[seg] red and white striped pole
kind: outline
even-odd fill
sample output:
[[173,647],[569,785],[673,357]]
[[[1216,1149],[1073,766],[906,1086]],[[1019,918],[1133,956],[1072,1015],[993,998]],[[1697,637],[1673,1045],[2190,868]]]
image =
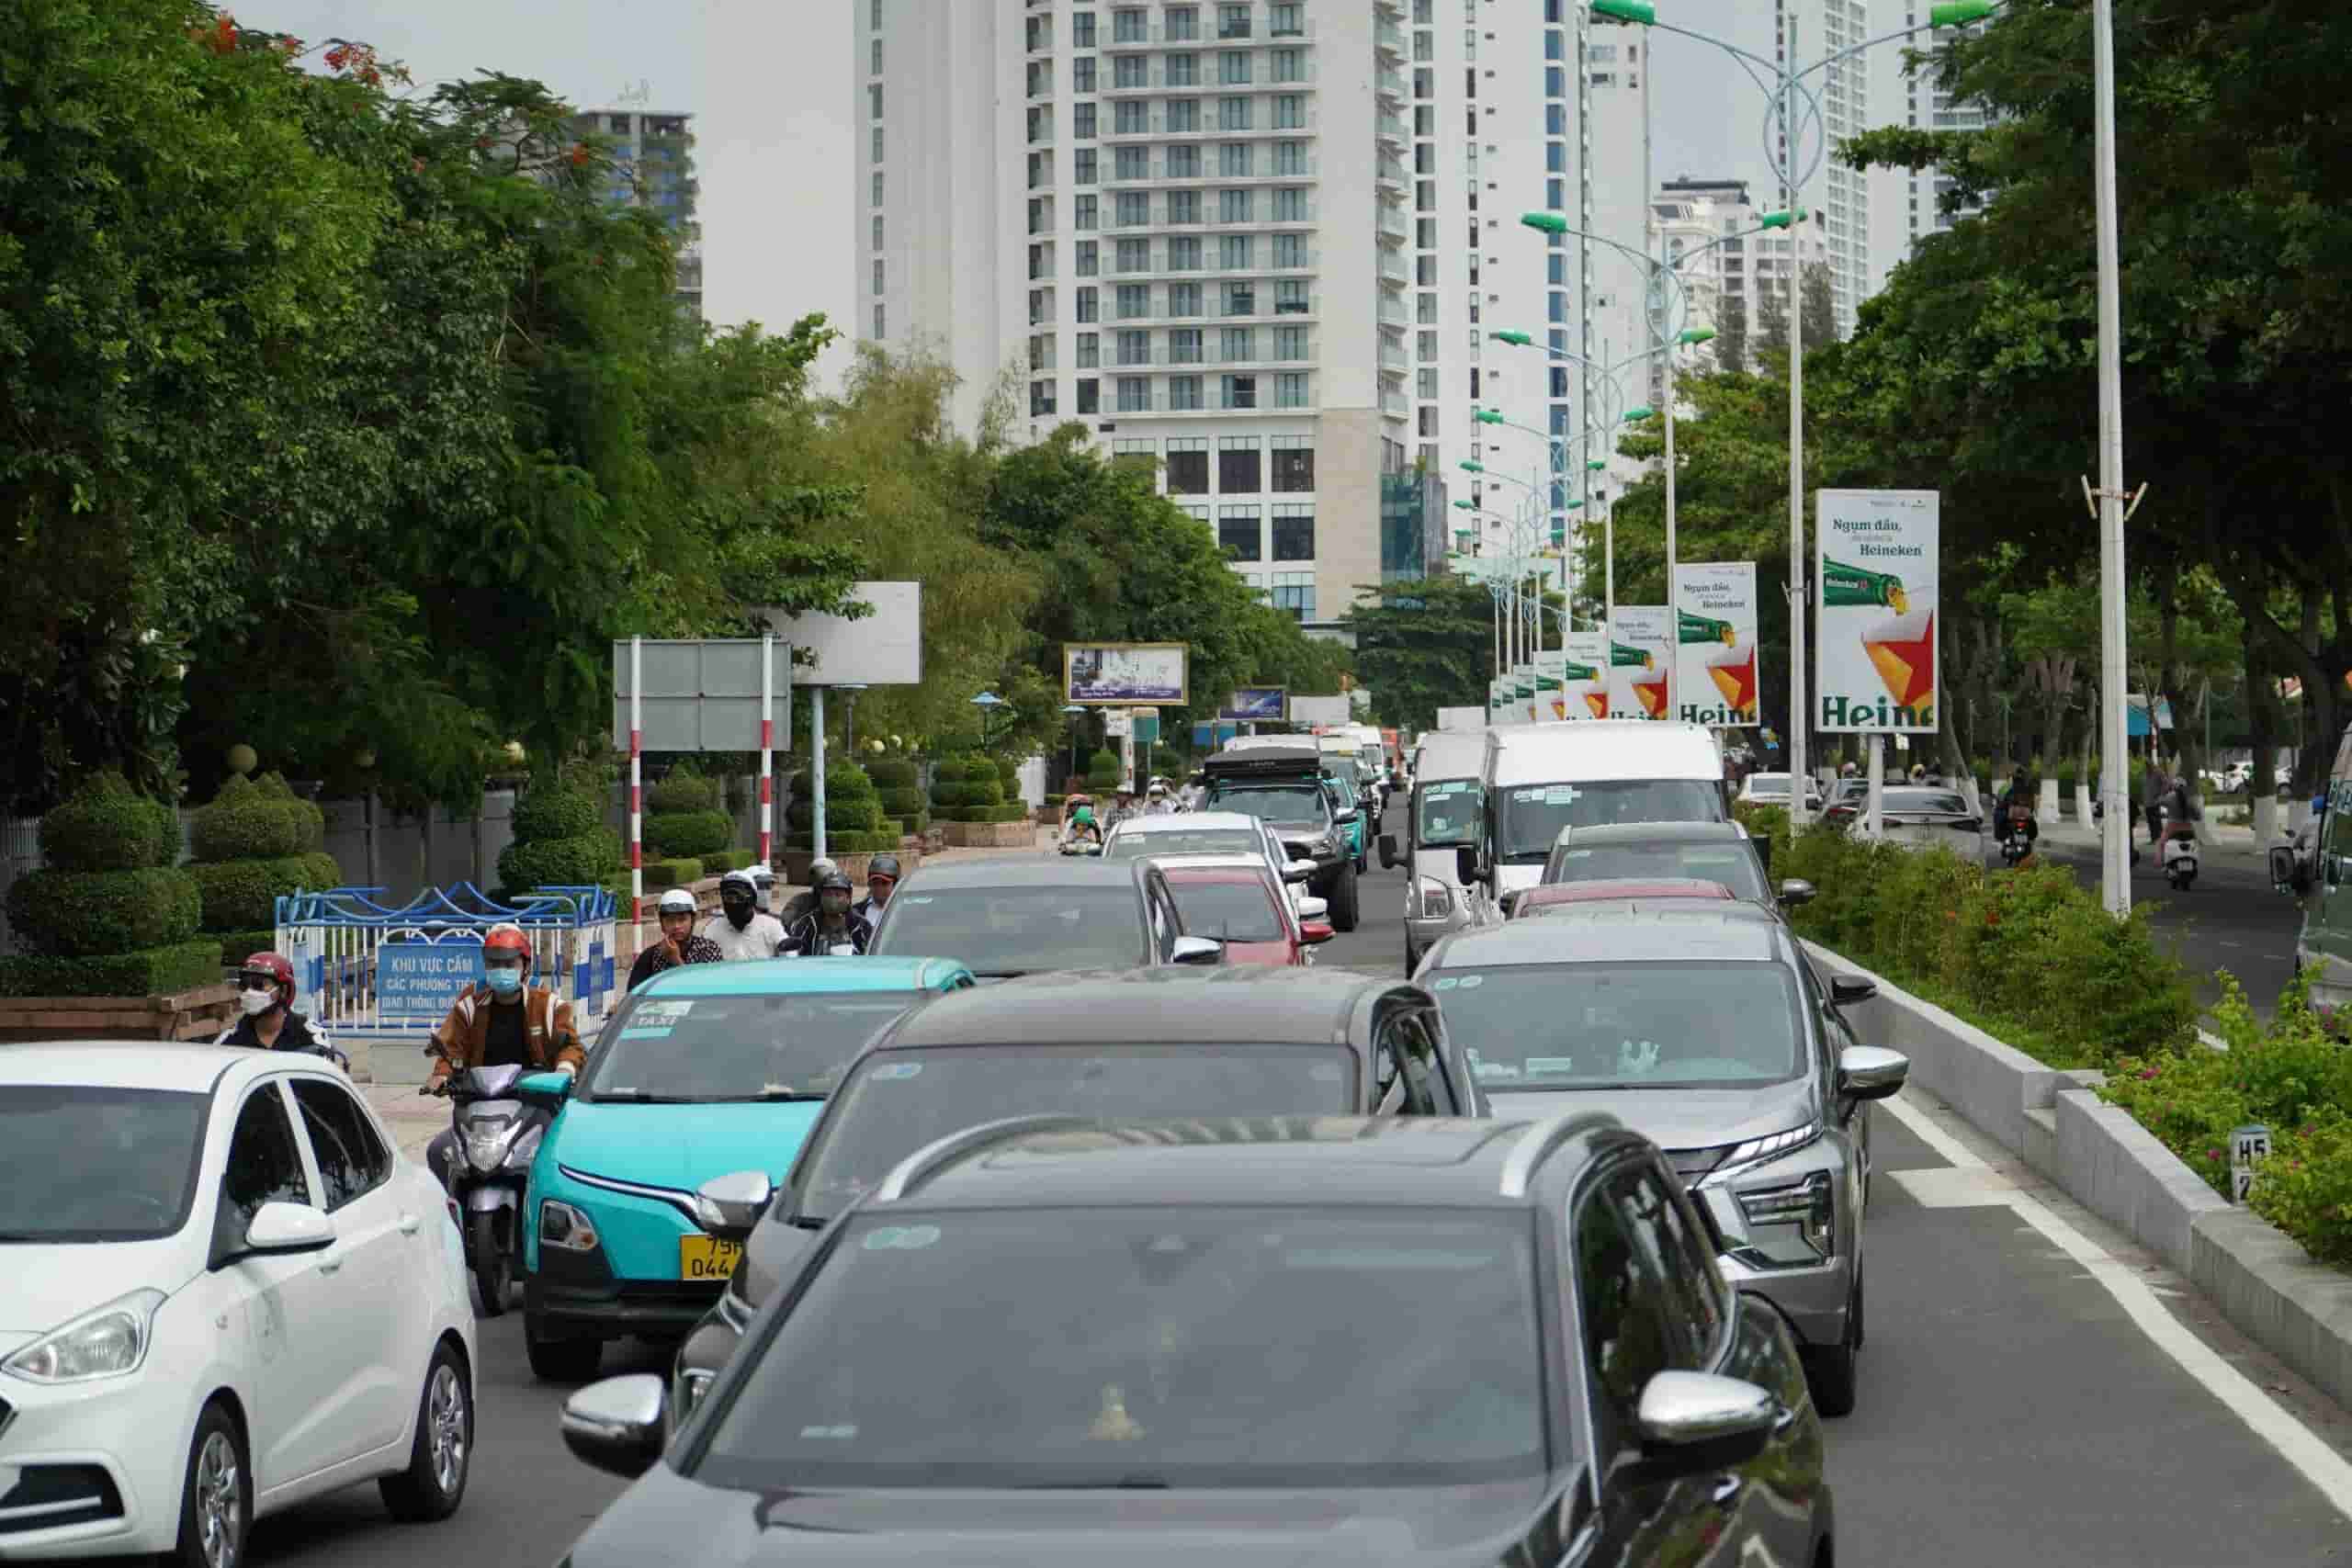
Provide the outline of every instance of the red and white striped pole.
[[642,861],[641,702],[641,637],[632,637],[630,652],[629,797],[628,801],[632,899],[632,941],[636,939],[641,922],[643,882]]
[[773,864],[773,670],[774,638],[771,635],[763,637],[761,729],[760,736],[760,803],[759,857],[763,867]]

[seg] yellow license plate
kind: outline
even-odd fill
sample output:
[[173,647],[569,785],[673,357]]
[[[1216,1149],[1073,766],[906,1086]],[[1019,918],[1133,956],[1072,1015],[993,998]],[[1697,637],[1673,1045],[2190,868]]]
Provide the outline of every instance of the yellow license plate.
[[680,1279],[688,1281],[719,1281],[729,1279],[740,1259],[741,1251],[740,1244],[707,1235],[688,1235],[680,1237]]

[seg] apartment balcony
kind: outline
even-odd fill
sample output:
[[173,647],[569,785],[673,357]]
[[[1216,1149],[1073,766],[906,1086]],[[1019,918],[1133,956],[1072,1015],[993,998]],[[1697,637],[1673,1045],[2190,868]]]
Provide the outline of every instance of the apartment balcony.
[[1115,282],[1136,282],[1148,279],[1169,279],[1186,282],[1196,278],[1260,276],[1283,276],[1312,269],[1317,264],[1317,253],[1313,247],[1302,247],[1295,262],[1279,265],[1270,260],[1256,260],[1246,265],[1226,266],[1213,255],[1204,254],[1198,267],[1181,267],[1166,265],[1163,253],[1155,254],[1152,264],[1138,269],[1123,269],[1106,263],[1100,276]]
[[1277,124],[1255,116],[1250,125],[1229,126],[1218,122],[1215,115],[1204,115],[1194,120],[1177,125],[1166,112],[1148,114],[1139,123],[1131,120],[1123,127],[1114,117],[1109,125],[1100,127],[1100,140],[1115,143],[1198,136],[1209,140],[1261,140],[1265,138],[1311,134],[1317,127],[1318,117],[1309,110],[1295,124]]
[[1375,165],[1375,179],[1377,184],[1401,197],[1409,186],[1409,177],[1401,160],[1383,154]]
[[1412,325],[1403,306],[1384,297],[1379,307],[1377,319],[1381,325],[1403,330]]
[[1384,414],[1399,419],[1408,418],[1410,414],[1410,400],[1400,392],[1384,387],[1381,393],[1381,408]]
[[[1181,310],[1157,300],[1139,315],[1120,315],[1106,300],[1104,310],[1096,319],[1079,321],[1080,329],[1102,331],[1107,336],[1123,327],[1131,327],[1142,321],[1182,325],[1196,323],[1205,327],[1237,324],[1313,325],[1317,320],[1314,298],[1276,302],[1272,289],[1253,291],[1242,309],[1227,310],[1225,299],[1205,290],[1202,310]],[[1099,366],[1080,362],[1080,369],[1096,369]]]
[[1408,373],[1411,367],[1409,358],[1402,349],[1384,344],[1378,352],[1378,364],[1382,374],[1401,377]]
[[1401,245],[1410,238],[1409,225],[1399,210],[1383,204],[1377,231],[1383,243]]
[[1102,224],[1102,231],[1116,234],[1132,234],[1148,231],[1202,230],[1226,232],[1306,228],[1317,221],[1313,209],[1285,214],[1276,213],[1261,204],[1247,217],[1230,219],[1215,209],[1201,210],[1189,217],[1175,217],[1166,207],[1155,208],[1142,222],[1125,222],[1115,219]]
[[1379,277],[1385,286],[1402,288],[1409,282],[1409,276],[1403,259],[1398,256],[1384,253],[1379,262]]
[[1098,33],[1098,48],[1104,52],[1130,51],[1139,50],[1163,49],[1170,45],[1194,47],[1212,40],[1204,38],[1198,29],[1171,30],[1166,24],[1149,27],[1123,29],[1114,28],[1111,36],[1105,37]]
[[1243,186],[1288,183],[1293,184],[1317,179],[1317,162],[1312,158],[1272,169],[1258,169],[1247,175],[1222,173],[1204,163],[1171,173],[1165,160],[1150,160],[1138,174],[1121,175],[1115,171],[1100,175],[1101,186],[1130,188],[1158,185],[1191,185]]
[[1400,151],[1409,139],[1405,121],[1396,114],[1383,109],[1376,118],[1376,132],[1382,141],[1395,144]]
[[1080,416],[1107,418],[1153,416],[1179,417],[1205,415],[1312,413],[1317,407],[1311,397],[1306,401],[1292,404],[1275,404],[1272,388],[1259,388],[1248,400],[1226,403],[1221,387],[1204,387],[1200,403],[1177,406],[1165,389],[1155,389],[1148,397],[1124,403],[1110,398],[1104,399],[1097,414]]
[[1375,90],[1384,97],[1403,100],[1407,95],[1407,84],[1401,73],[1384,67],[1375,73]]
[[1407,53],[1407,46],[1402,29],[1393,21],[1380,17],[1375,23],[1375,40],[1377,48],[1384,53],[1393,56],[1401,61]]
[[1198,350],[1180,350],[1165,346],[1154,347],[1145,358],[1137,359],[1115,356],[1103,368],[1106,373],[1135,372],[1149,369],[1185,369],[1261,367],[1275,369],[1295,369],[1314,364],[1312,352],[1286,355],[1272,350],[1271,344],[1244,355],[1228,355],[1214,344]]

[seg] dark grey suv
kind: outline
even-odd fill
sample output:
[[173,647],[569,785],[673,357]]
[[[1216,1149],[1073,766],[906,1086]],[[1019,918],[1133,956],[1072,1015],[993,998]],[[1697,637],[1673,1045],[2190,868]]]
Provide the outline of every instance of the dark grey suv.
[[1785,1324],[1719,1277],[1705,1224],[1653,1145],[1602,1114],[1531,1123],[1347,1117],[988,1125],[915,1154],[833,1224],[791,1291],[762,1308],[739,1353],[683,1428],[669,1433],[664,1379],[645,1373],[589,1386],[566,1404],[564,1440],[586,1462],[639,1479],[571,1548],[570,1568],[789,1561],[805,1568],[896,1562],[1260,1565],[1745,1562],[1826,1565],[1834,1520],[1820,1431]]

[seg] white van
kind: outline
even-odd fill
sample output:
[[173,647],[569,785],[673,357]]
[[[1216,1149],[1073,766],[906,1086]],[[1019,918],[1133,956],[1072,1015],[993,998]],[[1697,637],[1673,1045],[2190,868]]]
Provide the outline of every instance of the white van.
[[1479,882],[1495,900],[1539,882],[1549,852],[1563,828],[1648,821],[1720,821],[1731,819],[1721,746],[1713,731],[1697,724],[1673,721],[1595,720],[1500,728],[1487,731],[1483,774],[1486,806],[1479,845],[1458,855],[1474,862],[1463,880]]
[[1418,967],[1420,956],[1434,942],[1454,931],[1495,922],[1497,917],[1487,890],[1475,883],[1465,886],[1461,880],[1456,852],[1462,845],[1476,846],[1484,808],[1483,771],[1487,740],[1482,731],[1429,731],[1415,749],[1404,832],[1383,833],[1378,844],[1384,868],[1404,867],[1408,873],[1405,896],[1406,953],[1408,972]]

